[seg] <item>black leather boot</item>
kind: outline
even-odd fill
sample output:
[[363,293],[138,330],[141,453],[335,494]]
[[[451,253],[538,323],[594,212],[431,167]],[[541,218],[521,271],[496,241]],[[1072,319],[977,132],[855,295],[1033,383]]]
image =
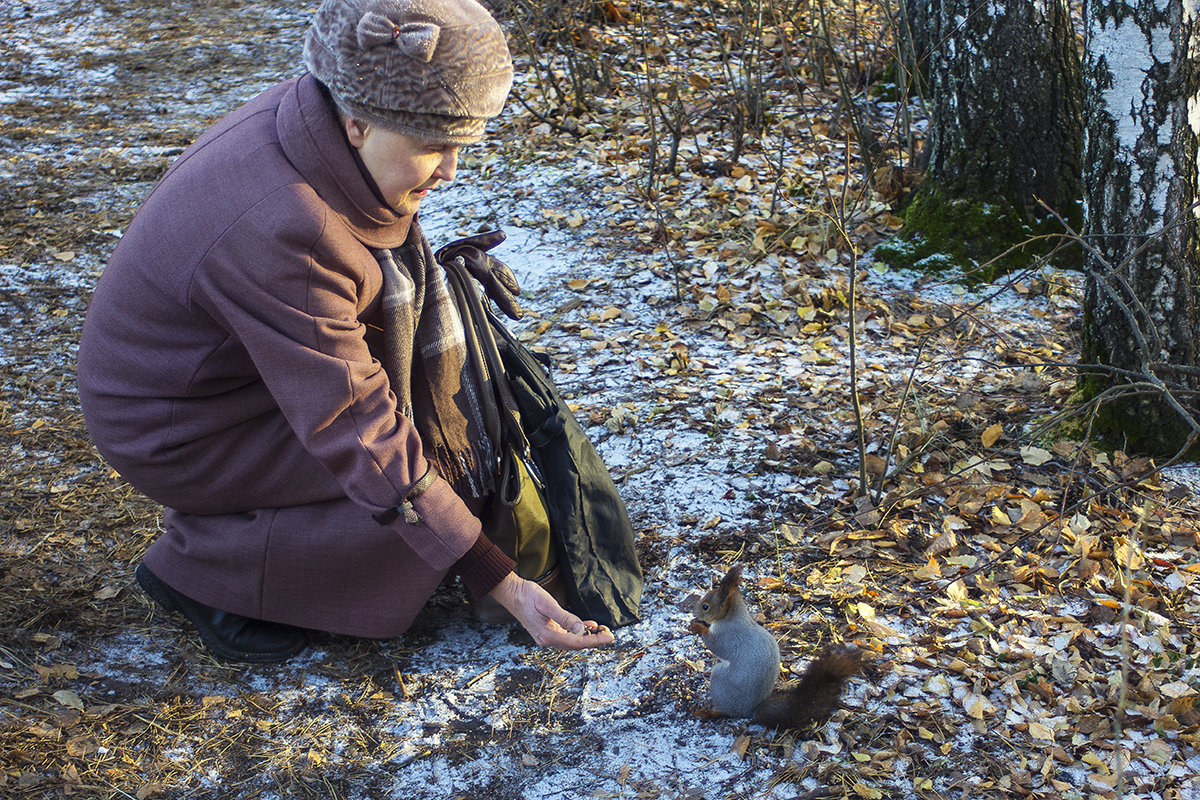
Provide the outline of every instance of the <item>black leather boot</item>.
[[194,625],[206,647],[217,657],[225,661],[252,663],[270,663],[283,661],[301,652],[307,644],[307,631],[296,627],[254,619],[216,609],[193,600],[178,592],[155,576],[143,562],[135,570],[135,580],[147,594],[168,611],[178,611]]

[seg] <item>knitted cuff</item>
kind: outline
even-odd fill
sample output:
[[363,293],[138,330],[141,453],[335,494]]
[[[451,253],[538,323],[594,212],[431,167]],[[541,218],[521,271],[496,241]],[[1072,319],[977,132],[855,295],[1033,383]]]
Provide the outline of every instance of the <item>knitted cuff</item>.
[[459,576],[464,586],[473,598],[479,599],[487,595],[510,573],[515,570],[515,562],[481,533],[473,546],[452,566],[452,571]]

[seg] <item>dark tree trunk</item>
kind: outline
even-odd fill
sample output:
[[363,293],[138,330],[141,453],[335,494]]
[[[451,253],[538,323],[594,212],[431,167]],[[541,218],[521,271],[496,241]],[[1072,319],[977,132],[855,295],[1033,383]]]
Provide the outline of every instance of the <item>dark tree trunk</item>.
[[929,183],[945,197],[985,200],[998,197],[1012,202],[1028,216],[1039,216],[1038,199],[1066,216],[1080,195],[1081,98],[1079,88],[1080,64],[1066,0],[998,2],[983,0],[924,0],[926,32],[932,54],[928,64],[931,110]]
[[1082,384],[1090,398],[1113,388],[1141,389],[1143,394],[1107,404],[1098,421],[1101,432],[1120,438],[1123,445],[1152,453],[1174,453],[1195,429],[1197,379],[1186,371],[1199,365],[1197,353],[1200,324],[1197,319],[1198,262],[1196,221],[1198,134],[1200,126],[1200,79],[1196,57],[1200,44],[1200,25],[1182,0],[1086,0],[1085,5],[1085,87],[1086,107],[1085,232],[1092,249],[1087,254],[1082,363],[1113,369],[1085,374]]
[[901,0],[901,53],[911,72],[916,62],[924,76],[930,117],[925,181],[907,210],[899,242],[879,248],[880,257],[893,263],[932,267],[952,263],[968,268],[988,264],[980,278],[1028,266],[1046,247],[1030,247],[993,262],[993,258],[1039,233],[1062,231],[1047,208],[1078,225],[1080,220],[1082,121],[1080,62],[1067,0]]

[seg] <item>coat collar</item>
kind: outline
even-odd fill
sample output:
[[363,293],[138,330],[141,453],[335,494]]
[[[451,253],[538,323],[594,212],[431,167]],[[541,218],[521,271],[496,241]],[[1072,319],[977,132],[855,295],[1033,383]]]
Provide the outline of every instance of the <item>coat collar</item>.
[[407,238],[413,217],[400,215],[384,203],[339,126],[335,108],[317,81],[309,73],[292,80],[279,103],[276,120],[279,140],[287,158],[305,180],[331,209],[366,246],[374,248],[391,248],[399,246]]

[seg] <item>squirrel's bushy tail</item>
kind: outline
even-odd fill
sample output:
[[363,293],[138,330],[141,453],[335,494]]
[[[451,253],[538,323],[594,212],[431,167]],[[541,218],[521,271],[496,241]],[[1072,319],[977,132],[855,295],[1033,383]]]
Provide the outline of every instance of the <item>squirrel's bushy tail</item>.
[[766,698],[755,712],[754,721],[769,728],[780,729],[796,729],[826,718],[833,712],[846,679],[858,672],[861,665],[861,653],[855,646],[839,645],[827,648],[811,663],[799,681],[783,687]]

